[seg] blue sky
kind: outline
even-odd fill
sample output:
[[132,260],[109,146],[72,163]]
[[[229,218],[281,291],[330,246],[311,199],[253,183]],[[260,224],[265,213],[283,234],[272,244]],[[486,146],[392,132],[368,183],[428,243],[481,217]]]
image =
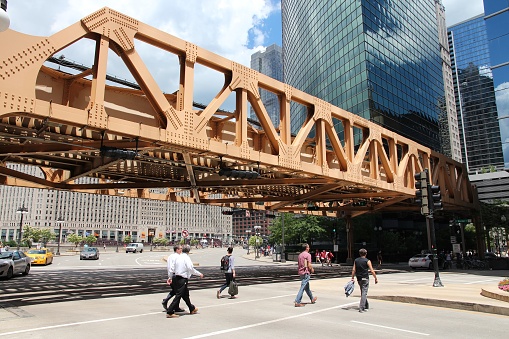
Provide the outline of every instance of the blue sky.
[[[86,0],[9,0],[8,5],[8,13],[11,19],[11,28],[20,32],[32,35],[49,36],[77,22],[84,17],[106,6],[163,31],[167,32],[181,39],[191,42],[231,60],[249,66],[252,54],[274,43],[281,45],[281,0],[143,0]],[[168,62],[168,56],[161,51],[141,43],[135,46],[163,91],[170,93],[178,88],[178,67]],[[482,0],[442,0],[447,10],[448,25],[470,18],[483,12]],[[195,100],[206,104],[215,96],[222,85],[222,79],[219,75],[199,68],[196,72]],[[93,44],[79,41],[80,43],[58,52],[56,56],[65,55],[66,59],[88,66],[93,65]],[[108,64],[108,73],[127,80],[134,80],[126,67],[112,56]]]

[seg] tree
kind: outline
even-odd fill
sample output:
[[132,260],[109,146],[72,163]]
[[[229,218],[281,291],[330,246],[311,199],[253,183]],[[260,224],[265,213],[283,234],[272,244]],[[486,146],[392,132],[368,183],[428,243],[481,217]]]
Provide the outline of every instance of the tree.
[[86,244],[90,246],[91,245],[97,241],[97,239],[94,235],[90,235],[88,236],[84,239],[83,240]]
[[47,243],[48,242],[52,240],[56,239],[56,236],[54,232],[53,232],[48,228],[44,229],[39,230],[40,240],[43,244],[44,247],[46,247]]
[[40,238],[40,230],[36,228],[25,225],[23,229],[22,237],[21,241],[27,245],[30,249],[32,242],[39,242]]
[[168,243],[169,242],[167,238],[159,237],[160,238],[156,238],[153,240],[153,244],[157,246],[166,246]]
[[296,244],[306,242],[311,243],[311,240],[326,235],[327,232],[323,225],[326,219],[311,215],[299,216],[295,216],[290,213],[282,213],[275,219],[273,224],[269,228],[270,232],[269,241],[274,244],[278,243],[282,243],[282,222],[284,217],[284,223],[285,243],[290,244]]
[[259,247],[263,243],[263,239],[259,236],[251,236],[249,240],[249,245],[255,247]]
[[132,242],[132,238],[131,235],[128,235],[124,237],[123,242],[126,244],[128,244]]
[[67,241],[68,241],[76,245],[74,246],[76,247],[84,240],[83,237],[77,234],[73,233],[72,232],[69,236],[68,234]]

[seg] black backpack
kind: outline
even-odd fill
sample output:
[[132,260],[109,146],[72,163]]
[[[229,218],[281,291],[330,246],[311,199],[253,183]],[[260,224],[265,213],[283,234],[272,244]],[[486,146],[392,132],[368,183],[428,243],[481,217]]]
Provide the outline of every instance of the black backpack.
[[230,257],[227,255],[226,255],[221,258],[221,264],[220,266],[221,270],[227,271],[229,268],[229,263]]

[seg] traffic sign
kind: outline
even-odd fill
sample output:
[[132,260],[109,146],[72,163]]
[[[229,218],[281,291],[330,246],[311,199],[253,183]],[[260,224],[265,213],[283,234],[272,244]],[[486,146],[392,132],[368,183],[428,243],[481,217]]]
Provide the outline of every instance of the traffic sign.
[[182,232],[182,236],[186,238],[190,235],[189,234],[188,230],[184,229]]
[[456,236],[451,236],[450,239],[451,244],[456,244]]
[[460,219],[456,220],[458,223],[470,223],[473,221],[470,219]]

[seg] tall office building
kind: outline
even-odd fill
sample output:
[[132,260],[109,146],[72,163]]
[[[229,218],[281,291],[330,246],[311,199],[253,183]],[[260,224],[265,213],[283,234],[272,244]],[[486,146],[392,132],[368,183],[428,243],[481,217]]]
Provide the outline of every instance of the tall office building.
[[463,151],[463,160],[470,174],[503,169],[504,166],[497,109],[494,78],[490,58],[489,42],[484,15],[482,14],[469,20],[459,23],[448,28],[450,52],[451,56],[456,100],[457,112]]
[[493,78],[498,115],[500,122],[500,126],[501,138],[503,149],[505,168],[509,168],[509,24],[509,2],[496,0],[484,0],[485,17],[484,17],[487,30],[489,51],[490,51],[491,71]]
[[[282,50],[280,46],[274,44],[269,46],[263,51],[255,52],[251,57],[251,68],[278,81],[283,81]],[[260,88],[260,97],[274,126],[279,127],[280,111],[278,97],[273,93]],[[251,119],[258,120],[253,110],[251,113]]]
[[[133,241],[150,242],[154,239],[164,237],[175,240],[181,239],[183,229],[188,230],[190,238],[202,238],[206,233],[208,238],[213,235],[214,239],[220,239],[224,242],[230,242],[232,233],[232,216],[221,214],[221,208],[210,205],[181,203],[124,197],[125,192],[119,189],[116,196],[92,194],[56,190],[6,186],[0,185],[0,240],[4,242],[11,240],[18,240],[21,217],[16,211],[21,207],[25,207],[29,212],[24,216],[22,226],[27,225],[38,228],[48,228],[58,235],[60,226],[56,220],[62,219],[62,238],[65,242],[66,235],[72,233],[84,236],[93,235],[104,241],[120,241],[130,235]],[[8,163],[7,167],[35,176],[42,177],[42,172],[35,166],[28,166]],[[165,193],[165,189],[151,189],[153,193]],[[94,178],[82,178],[80,182],[92,182]]]
[[[381,0],[333,1],[282,0],[284,82],[374,122],[435,150],[442,151],[440,142],[439,121],[447,117],[447,100],[444,94],[444,80],[437,19],[437,6],[439,0],[417,0],[397,1]],[[291,122],[293,131],[299,129],[305,118],[304,113]]]
[[445,9],[440,0],[435,2],[440,48],[440,52],[442,60],[442,72],[444,84],[444,99],[441,103],[443,108],[439,117],[439,125],[441,148],[441,153],[459,162],[462,162],[462,156],[459,129],[457,117],[453,77],[452,66],[450,55],[447,29],[446,24]]

